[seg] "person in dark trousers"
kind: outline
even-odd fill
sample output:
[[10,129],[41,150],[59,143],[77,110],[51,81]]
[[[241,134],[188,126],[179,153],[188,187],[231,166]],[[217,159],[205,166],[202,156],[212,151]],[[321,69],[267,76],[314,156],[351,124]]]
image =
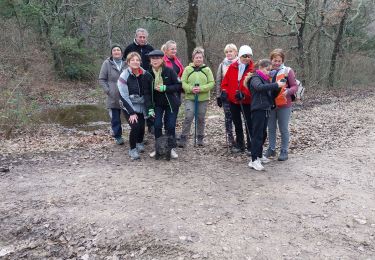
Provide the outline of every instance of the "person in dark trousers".
[[[181,92],[182,86],[174,70],[164,65],[163,57],[164,53],[160,50],[155,50],[149,53],[151,64],[151,68],[149,72],[153,78],[153,84],[151,89],[145,89],[145,102],[148,115],[155,118],[155,140],[156,140],[163,135],[163,119],[164,121],[165,133],[173,142],[173,146],[171,150],[171,158],[175,159],[179,157],[175,150],[176,144],[176,134],[175,134],[178,109],[181,104],[179,93]],[[155,157],[157,151],[153,151],[150,155],[150,157]]]
[[215,85],[216,83],[216,91],[217,105],[223,108],[224,112],[225,122],[225,127],[226,137],[228,148],[232,148],[235,144],[233,133],[233,127],[232,116],[230,110],[230,104],[226,97],[226,93],[221,91],[221,87],[222,81],[229,67],[232,63],[237,62],[237,55],[238,51],[236,45],[231,43],[226,45],[224,49],[224,53],[226,57],[224,59],[220,64],[217,71]]
[[137,52],[132,52],[128,54],[126,61],[129,67],[122,72],[118,80],[117,84],[120,94],[120,107],[124,110],[126,118],[131,128],[129,136],[129,142],[130,146],[129,155],[132,160],[140,159],[139,153],[144,152],[144,146],[143,141],[145,129],[145,110],[144,93],[145,89],[150,89],[152,86],[152,76],[140,66],[141,58]]
[[[145,70],[149,70],[150,68],[150,61],[148,56],[148,52],[149,53],[155,49],[147,42],[148,38],[148,34],[147,30],[142,28],[138,28],[135,33],[135,37],[133,43],[129,44],[125,49],[124,54],[125,59],[129,53],[132,52],[137,52],[141,57],[141,67]],[[154,134],[154,125],[153,118],[147,118],[147,122],[148,132],[152,134]]]
[[104,61],[101,68],[99,76],[99,85],[103,88],[104,92],[107,96],[107,107],[109,111],[111,119],[111,125],[116,144],[120,145],[124,144],[124,139],[122,138],[121,115],[121,111],[119,103],[120,98],[120,94],[117,87],[117,82],[120,75],[126,66],[126,62],[123,58],[123,54],[121,46],[117,44],[114,44],[111,49],[111,56]]
[[250,90],[252,98],[251,105],[252,134],[251,151],[251,160],[248,165],[252,168],[258,171],[264,170],[262,163],[266,163],[270,161],[268,158],[263,156],[263,145],[266,139],[268,118],[271,110],[271,107],[274,106],[274,99],[275,95],[281,88],[285,86],[285,82],[278,81],[277,83],[270,83],[270,79],[269,74],[271,70],[271,61],[267,59],[262,59],[255,66],[256,70],[254,74],[249,74],[245,79],[244,83]]
[[226,97],[229,103],[233,122],[235,127],[236,139],[236,144],[232,148],[232,152],[235,153],[245,151],[245,146],[243,128],[243,122],[241,118],[241,113],[244,118],[247,142],[246,150],[249,155],[251,152],[251,113],[250,109],[251,97],[249,89],[243,85],[243,81],[248,73],[253,72],[254,64],[252,58],[252,49],[246,45],[242,45],[239,50],[239,59],[230,65],[222,81],[221,86],[222,95],[222,97]]

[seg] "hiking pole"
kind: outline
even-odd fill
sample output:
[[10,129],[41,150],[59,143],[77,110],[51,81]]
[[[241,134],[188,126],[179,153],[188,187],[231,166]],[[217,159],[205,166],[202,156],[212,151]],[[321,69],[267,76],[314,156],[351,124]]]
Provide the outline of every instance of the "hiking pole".
[[[242,114],[244,119],[245,125],[247,132],[247,133],[249,136],[250,141],[251,141],[250,137],[251,137],[249,129],[247,120],[244,110],[242,102],[242,98],[239,102]],[[241,91],[237,90],[236,93],[237,94],[239,95],[239,92]]]
[[[227,132],[226,123],[226,116],[224,120],[225,130],[226,142],[227,150],[228,155],[229,153],[229,132]],[[225,103],[223,102],[223,98],[222,98],[224,95],[224,93],[226,97],[227,96],[226,92],[221,91],[220,99],[222,100],[222,106],[224,109],[224,114],[228,113],[226,112]]]
[[229,139],[228,141],[229,137],[228,139],[228,133],[225,134],[226,138],[227,152],[228,155],[229,153]]
[[[196,92],[194,95],[194,113],[195,123],[194,140],[194,146],[196,146],[197,142],[197,131],[198,121],[197,123],[198,115],[198,95]],[[196,82],[195,87],[199,87],[199,84],[197,83]]]

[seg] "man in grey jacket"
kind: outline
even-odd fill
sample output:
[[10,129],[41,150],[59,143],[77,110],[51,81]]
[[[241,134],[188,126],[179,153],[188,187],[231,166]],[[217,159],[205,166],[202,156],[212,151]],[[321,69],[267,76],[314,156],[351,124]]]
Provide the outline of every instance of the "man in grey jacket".
[[121,115],[121,109],[119,104],[120,96],[117,84],[118,79],[123,70],[126,68],[126,63],[123,59],[123,54],[121,46],[117,44],[114,44],[111,49],[111,56],[104,61],[101,68],[99,76],[99,85],[103,88],[104,92],[107,96],[107,108],[109,109],[111,120],[111,124],[116,144],[120,145],[124,144],[124,139],[122,138]]

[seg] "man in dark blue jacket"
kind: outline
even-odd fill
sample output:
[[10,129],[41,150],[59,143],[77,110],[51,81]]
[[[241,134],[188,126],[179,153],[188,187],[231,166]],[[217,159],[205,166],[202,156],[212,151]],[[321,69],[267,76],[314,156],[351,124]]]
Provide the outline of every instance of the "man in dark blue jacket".
[[154,48],[147,42],[148,36],[148,31],[142,28],[138,28],[136,31],[135,36],[133,43],[129,44],[126,48],[124,52],[124,57],[126,61],[126,56],[131,52],[136,52],[140,54],[142,60],[142,64],[141,65],[143,69],[148,70],[150,69],[150,61],[148,55],[148,53],[154,50]]

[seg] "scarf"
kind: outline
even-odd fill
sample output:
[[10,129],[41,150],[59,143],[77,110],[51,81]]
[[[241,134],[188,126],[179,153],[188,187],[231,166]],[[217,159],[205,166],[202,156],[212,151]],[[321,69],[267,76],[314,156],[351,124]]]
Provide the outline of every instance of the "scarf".
[[260,70],[256,70],[256,73],[263,79],[268,82],[269,80],[269,76],[265,74]]
[[244,72],[245,72],[246,66],[246,64],[241,63],[239,59],[238,61],[239,66],[238,69],[239,67],[238,77],[238,81],[240,81],[242,77]]
[[160,68],[157,70],[156,71],[153,67],[152,69],[155,76],[154,85],[154,87],[157,86],[163,85],[163,80],[161,75],[162,71],[162,68]]
[[273,78],[276,74],[278,75],[287,73],[286,72],[286,66],[283,64],[285,63],[281,64],[277,70],[275,69],[271,71],[270,72],[270,77]]
[[139,76],[143,74],[143,70],[140,68],[136,69],[130,69],[133,74],[137,76]]
[[114,62],[119,72],[120,71],[121,71],[122,66],[123,62],[123,60],[121,59],[113,59]]
[[236,61],[236,58],[235,58],[231,60],[230,60],[226,58],[225,58],[222,63],[222,76],[224,77],[229,67],[232,63]]

